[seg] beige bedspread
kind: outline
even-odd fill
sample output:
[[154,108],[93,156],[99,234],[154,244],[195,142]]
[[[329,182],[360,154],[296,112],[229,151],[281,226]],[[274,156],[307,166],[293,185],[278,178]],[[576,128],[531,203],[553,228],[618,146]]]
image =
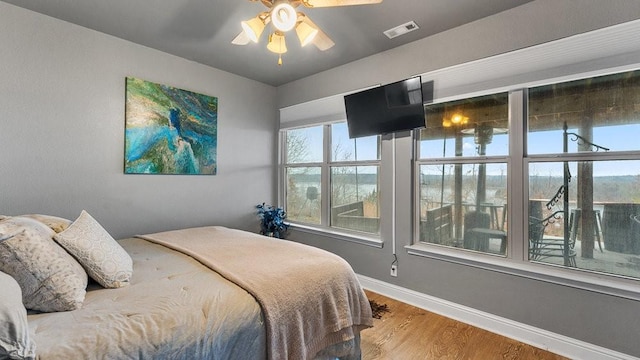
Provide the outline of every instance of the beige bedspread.
[[134,272],[130,286],[114,289],[105,289],[94,283],[90,285],[82,308],[74,311],[32,314],[28,316],[29,326],[35,339],[37,359],[48,360],[119,360],[123,359],[184,360],[202,359],[229,360],[266,359],[266,333],[260,306],[250,294],[189,256],[140,238],[131,238],[118,241],[133,258]]
[[326,251],[289,241],[270,238],[242,231],[219,227],[202,227],[144,235],[140,237],[188,254],[252,294],[261,305],[266,322],[268,358],[273,359],[312,359],[321,348],[353,338],[360,330],[373,325],[370,305],[351,268],[345,260]]

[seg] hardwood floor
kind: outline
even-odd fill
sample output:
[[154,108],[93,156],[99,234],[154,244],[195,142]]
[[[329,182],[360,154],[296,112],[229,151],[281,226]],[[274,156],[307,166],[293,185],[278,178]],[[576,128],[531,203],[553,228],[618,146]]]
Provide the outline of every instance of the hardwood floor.
[[361,340],[362,360],[465,359],[475,359],[562,360],[566,358],[472,326],[441,316],[383,296],[374,292],[366,291],[369,299],[388,306],[389,312],[382,313],[382,319],[374,319],[374,327],[363,331]]

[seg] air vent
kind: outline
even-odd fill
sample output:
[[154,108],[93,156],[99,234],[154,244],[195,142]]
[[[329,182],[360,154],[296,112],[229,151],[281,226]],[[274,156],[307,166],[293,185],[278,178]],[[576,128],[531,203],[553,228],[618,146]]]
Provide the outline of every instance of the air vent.
[[396,37],[410,32],[419,29],[418,25],[413,21],[411,21],[406,23],[390,29],[383,32],[390,39],[392,39]]

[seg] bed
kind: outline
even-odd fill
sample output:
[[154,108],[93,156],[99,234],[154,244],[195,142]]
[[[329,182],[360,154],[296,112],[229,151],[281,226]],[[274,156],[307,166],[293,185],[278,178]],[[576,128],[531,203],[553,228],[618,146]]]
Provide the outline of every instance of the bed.
[[[97,231],[102,238],[109,235],[84,211],[74,223],[60,218],[37,216],[6,217],[0,221],[0,283],[2,290],[0,316],[9,326],[0,331],[0,358],[81,359],[360,359],[360,331],[373,325],[368,301],[351,268],[343,259],[319,249],[288,241],[217,226],[185,229],[145,235],[124,239],[105,245],[92,238],[90,244],[100,243],[99,251],[73,248]],[[64,284],[76,284],[52,297],[59,298],[72,292],[76,299],[67,303],[76,309],[65,311],[44,311],[30,301],[40,295],[19,270],[7,264],[21,256],[15,245],[35,236],[33,231],[20,230],[16,225],[38,228],[43,239],[50,238],[25,249],[31,259],[43,247],[53,245],[59,247],[87,273],[86,280],[65,280]],[[102,264],[108,276],[96,275],[96,266],[86,264],[86,258],[96,252],[101,253],[94,262],[104,261],[104,253],[113,253],[124,258],[121,262],[110,260]],[[45,248],[43,254],[63,254],[57,249]],[[84,286],[84,293],[79,305],[76,293]],[[82,223],[90,223],[92,227],[82,227]]]

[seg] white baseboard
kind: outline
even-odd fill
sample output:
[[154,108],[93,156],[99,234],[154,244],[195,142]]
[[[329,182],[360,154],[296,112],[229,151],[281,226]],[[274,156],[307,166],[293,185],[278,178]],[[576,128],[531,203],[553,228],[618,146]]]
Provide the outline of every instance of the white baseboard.
[[595,345],[521,323],[438,298],[362,275],[357,275],[363,288],[446,317],[504,336],[572,359],[603,360],[626,359],[630,360],[638,358]]

